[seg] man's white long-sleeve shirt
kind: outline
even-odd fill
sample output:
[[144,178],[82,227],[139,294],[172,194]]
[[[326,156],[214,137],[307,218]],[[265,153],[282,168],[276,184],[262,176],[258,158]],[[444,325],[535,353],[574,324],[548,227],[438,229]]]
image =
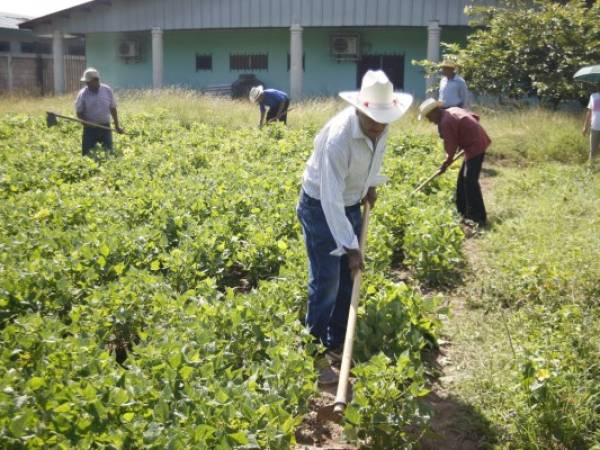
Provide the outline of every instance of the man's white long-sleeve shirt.
[[443,104],[445,108],[459,106],[463,108],[468,108],[468,89],[465,80],[461,77],[455,74],[454,77],[450,79],[443,77],[440,82],[439,93],[439,99]]
[[332,118],[315,138],[313,153],[307,162],[303,177],[302,187],[307,195],[320,201],[328,226],[338,247],[331,254],[340,255],[345,254],[345,249],[359,249],[358,239],[345,213],[345,207],[357,204],[365,197],[369,188],[382,184],[387,180],[380,173],[388,132],[387,127],[378,140],[375,149],[372,142],[362,131],[355,108],[348,107]]

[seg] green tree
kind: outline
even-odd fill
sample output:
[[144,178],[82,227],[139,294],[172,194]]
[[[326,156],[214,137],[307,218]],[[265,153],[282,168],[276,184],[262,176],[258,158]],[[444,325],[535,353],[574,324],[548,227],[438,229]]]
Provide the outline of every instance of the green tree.
[[[560,2],[548,0],[507,0],[494,7],[472,7],[468,11],[477,30],[469,36],[466,48],[455,44],[443,44],[448,57],[455,58],[460,66],[461,73],[468,81],[470,87],[474,92],[518,99],[526,96],[539,98],[544,103],[555,106],[562,100],[584,99],[590,87],[573,81],[573,74],[584,65],[600,64],[600,1],[571,0]],[[423,66],[430,72],[436,69],[435,65],[427,61],[414,62]]]

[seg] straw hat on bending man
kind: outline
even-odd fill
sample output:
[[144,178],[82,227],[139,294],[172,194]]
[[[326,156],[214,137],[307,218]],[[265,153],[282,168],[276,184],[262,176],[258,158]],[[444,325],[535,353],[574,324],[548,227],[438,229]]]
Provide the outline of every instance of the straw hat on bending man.
[[315,139],[313,152],[306,164],[297,212],[304,234],[309,263],[308,302],[306,324],[310,331],[327,349],[326,356],[319,361],[319,381],[321,385],[337,384],[337,375],[331,366],[340,359],[347,325],[352,289],[352,275],[363,266],[363,256],[359,248],[359,239],[362,222],[360,202],[368,201],[372,207],[377,199],[376,187],[386,181],[380,174],[390,123],[400,119],[413,102],[409,94],[394,93],[392,84],[383,71],[368,71],[363,78],[360,92],[343,92],[339,94],[350,106],[336,115],[324,126]]

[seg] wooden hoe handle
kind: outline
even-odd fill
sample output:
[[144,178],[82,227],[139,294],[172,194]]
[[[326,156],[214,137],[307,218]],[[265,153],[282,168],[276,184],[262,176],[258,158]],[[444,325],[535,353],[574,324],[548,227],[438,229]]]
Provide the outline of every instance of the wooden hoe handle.
[[[351,300],[343,351],[340,373],[334,407],[334,413],[342,414],[347,403],[347,394],[353,348],[353,343],[356,323],[361,282],[362,271],[358,270],[354,276]],[[362,227],[360,239],[360,247],[361,253],[364,257],[366,250],[367,234],[370,210],[370,205],[368,201],[365,201],[363,214]]]

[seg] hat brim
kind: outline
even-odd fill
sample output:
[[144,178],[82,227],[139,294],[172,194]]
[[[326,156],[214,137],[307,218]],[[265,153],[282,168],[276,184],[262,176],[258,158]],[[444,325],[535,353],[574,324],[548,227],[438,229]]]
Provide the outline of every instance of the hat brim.
[[442,107],[443,106],[443,102],[437,101],[436,103],[432,104],[432,107],[418,114],[418,120],[420,121],[424,119],[427,115],[436,109],[438,109]]
[[261,94],[264,92],[264,87],[261,85],[259,85],[257,91],[255,95],[250,97],[250,100],[254,103],[256,103]]
[[369,117],[379,123],[388,124],[401,118],[409,109],[413,101],[412,95],[404,93],[393,93],[393,103],[388,107],[377,107],[373,105],[367,105],[359,100],[359,91],[345,91],[338,94],[344,100]]

